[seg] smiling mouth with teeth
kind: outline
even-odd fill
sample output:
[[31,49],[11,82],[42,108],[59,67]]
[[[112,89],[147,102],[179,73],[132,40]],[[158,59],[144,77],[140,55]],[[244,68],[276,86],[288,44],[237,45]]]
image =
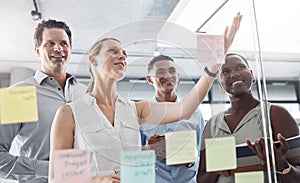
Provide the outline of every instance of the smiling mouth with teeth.
[[236,81],[231,84],[232,86],[242,83],[244,81]]
[[65,56],[51,56],[54,58],[65,58]]
[[56,61],[61,61],[65,60],[66,57],[63,55],[59,55],[61,56],[51,56],[52,59]]

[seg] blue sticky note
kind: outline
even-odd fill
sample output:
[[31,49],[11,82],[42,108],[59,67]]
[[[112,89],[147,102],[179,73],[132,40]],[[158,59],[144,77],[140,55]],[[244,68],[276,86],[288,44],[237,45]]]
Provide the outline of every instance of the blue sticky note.
[[153,150],[148,150],[146,151],[130,151],[122,152],[121,157],[121,168],[120,166],[121,182],[124,183],[140,182],[147,183],[155,183],[155,154]]

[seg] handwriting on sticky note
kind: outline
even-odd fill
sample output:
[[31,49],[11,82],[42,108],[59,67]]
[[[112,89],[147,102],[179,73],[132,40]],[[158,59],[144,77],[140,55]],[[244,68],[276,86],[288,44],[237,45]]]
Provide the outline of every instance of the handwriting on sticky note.
[[225,170],[234,169],[237,167],[235,142],[235,138],[236,137],[232,136],[231,137],[227,137],[215,138],[205,139],[206,162],[206,171],[208,172]]
[[142,182],[145,183],[154,183],[155,181],[155,154],[153,150],[149,150],[145,151],[130,151],[122,152],[121,157],[121,171],[120,169],[121,179],[122,183]]
[[69,149],[67,150],[62,150],[54,151],[53,154],[53,158],[54,178],[54,182],[71,182],[73,183],[90,182],[91,176],[90,156],[90,152],[86,150],[76,149]]
[[223,63],[225,62],[224,43],[224,36],[222,35],[210,35],[200,34],[196,34],[197,38],[197,60],[201,63]]
[[262,171],[252,171],[254,172],[249,172],[235,173],[234,177],[235,181],[235,183],[264,183],[264,172]]
[[36,87],[34,86],[23,86],[25,87],[6,88],[0,89],[0,114],[1,118],[0,120],[0,124],[6,124],[30,122],[34,122],[38,120],[38,111],[37,104]]
[[169,165],[179,164],[195,162],[196,160],[196,132],[195,130],[192,130],[188,131],[180,131],[167,133],[165,134],[166,142],[166,164]]

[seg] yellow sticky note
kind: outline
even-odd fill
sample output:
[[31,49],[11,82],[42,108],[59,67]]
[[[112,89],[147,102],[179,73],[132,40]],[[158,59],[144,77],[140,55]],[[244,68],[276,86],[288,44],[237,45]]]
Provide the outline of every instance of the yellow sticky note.
[[231,136],[232,137],[213,138],[209,139],[205,139],[206,157],[206,171],[208,172],[224,170],[234,169],[237,167],[236,154],[235,141],[235,137]]
[[33,122],[38,120],[38,110],[37,106],[36,87],[34,86],[24,86],[26,87],[5,88],[0,90],[0,123],[3,124],[8,124],[24,122]]
[[247,172],[235,173],[234,178],[235,176],[235,183],[264,183],[264,172],[262,171],[254,171],[252,172]]
[[195,130],[192,130],[188,131],[182,131],[166,133],[165,135],[166,143],[166,164],[169,165],[180,164],[194,162],[196,161],[196,132]]
[[224,36],[222,35],[212,35],[200,34],[196,34],[197,38],[197,60],[201,63],[225,63],[224,43]]

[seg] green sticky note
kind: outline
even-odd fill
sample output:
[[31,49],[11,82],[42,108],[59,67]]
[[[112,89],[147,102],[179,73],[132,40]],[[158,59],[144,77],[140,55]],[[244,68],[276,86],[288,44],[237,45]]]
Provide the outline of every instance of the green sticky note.
[[264,183],[264,172],[262,171],[254,171],[252,172],[247,172],[235,173],[234,178],[235,176],[235,183]]
[[121,176],[121,182],[124,183],[142,182],[143,183],[155,183],[155,154],[153,150],[148,150],[144,151],[130,151],[122,152],[121,157],[121,168],[120,172]]
[[206,157],[206,171],[209,172],[217,171],[234,169],[237,167],[236,154],[235,141],[235,137],[231,136],[232,137],[225,137],[217,138],[205,139]]
[[16,123],[33,122],[38,121],[38,109],[37,104],[36,87],[34,86],[23,86],[25,87],[5,88],[0,90],[0,124],[9,124]]
[[184,131],[170,132],[165,134],[166,144],[166,164],[169,165],[179,164],[195,162],[196,160],[196,131],[194,130],[190,130],[188,131]]

